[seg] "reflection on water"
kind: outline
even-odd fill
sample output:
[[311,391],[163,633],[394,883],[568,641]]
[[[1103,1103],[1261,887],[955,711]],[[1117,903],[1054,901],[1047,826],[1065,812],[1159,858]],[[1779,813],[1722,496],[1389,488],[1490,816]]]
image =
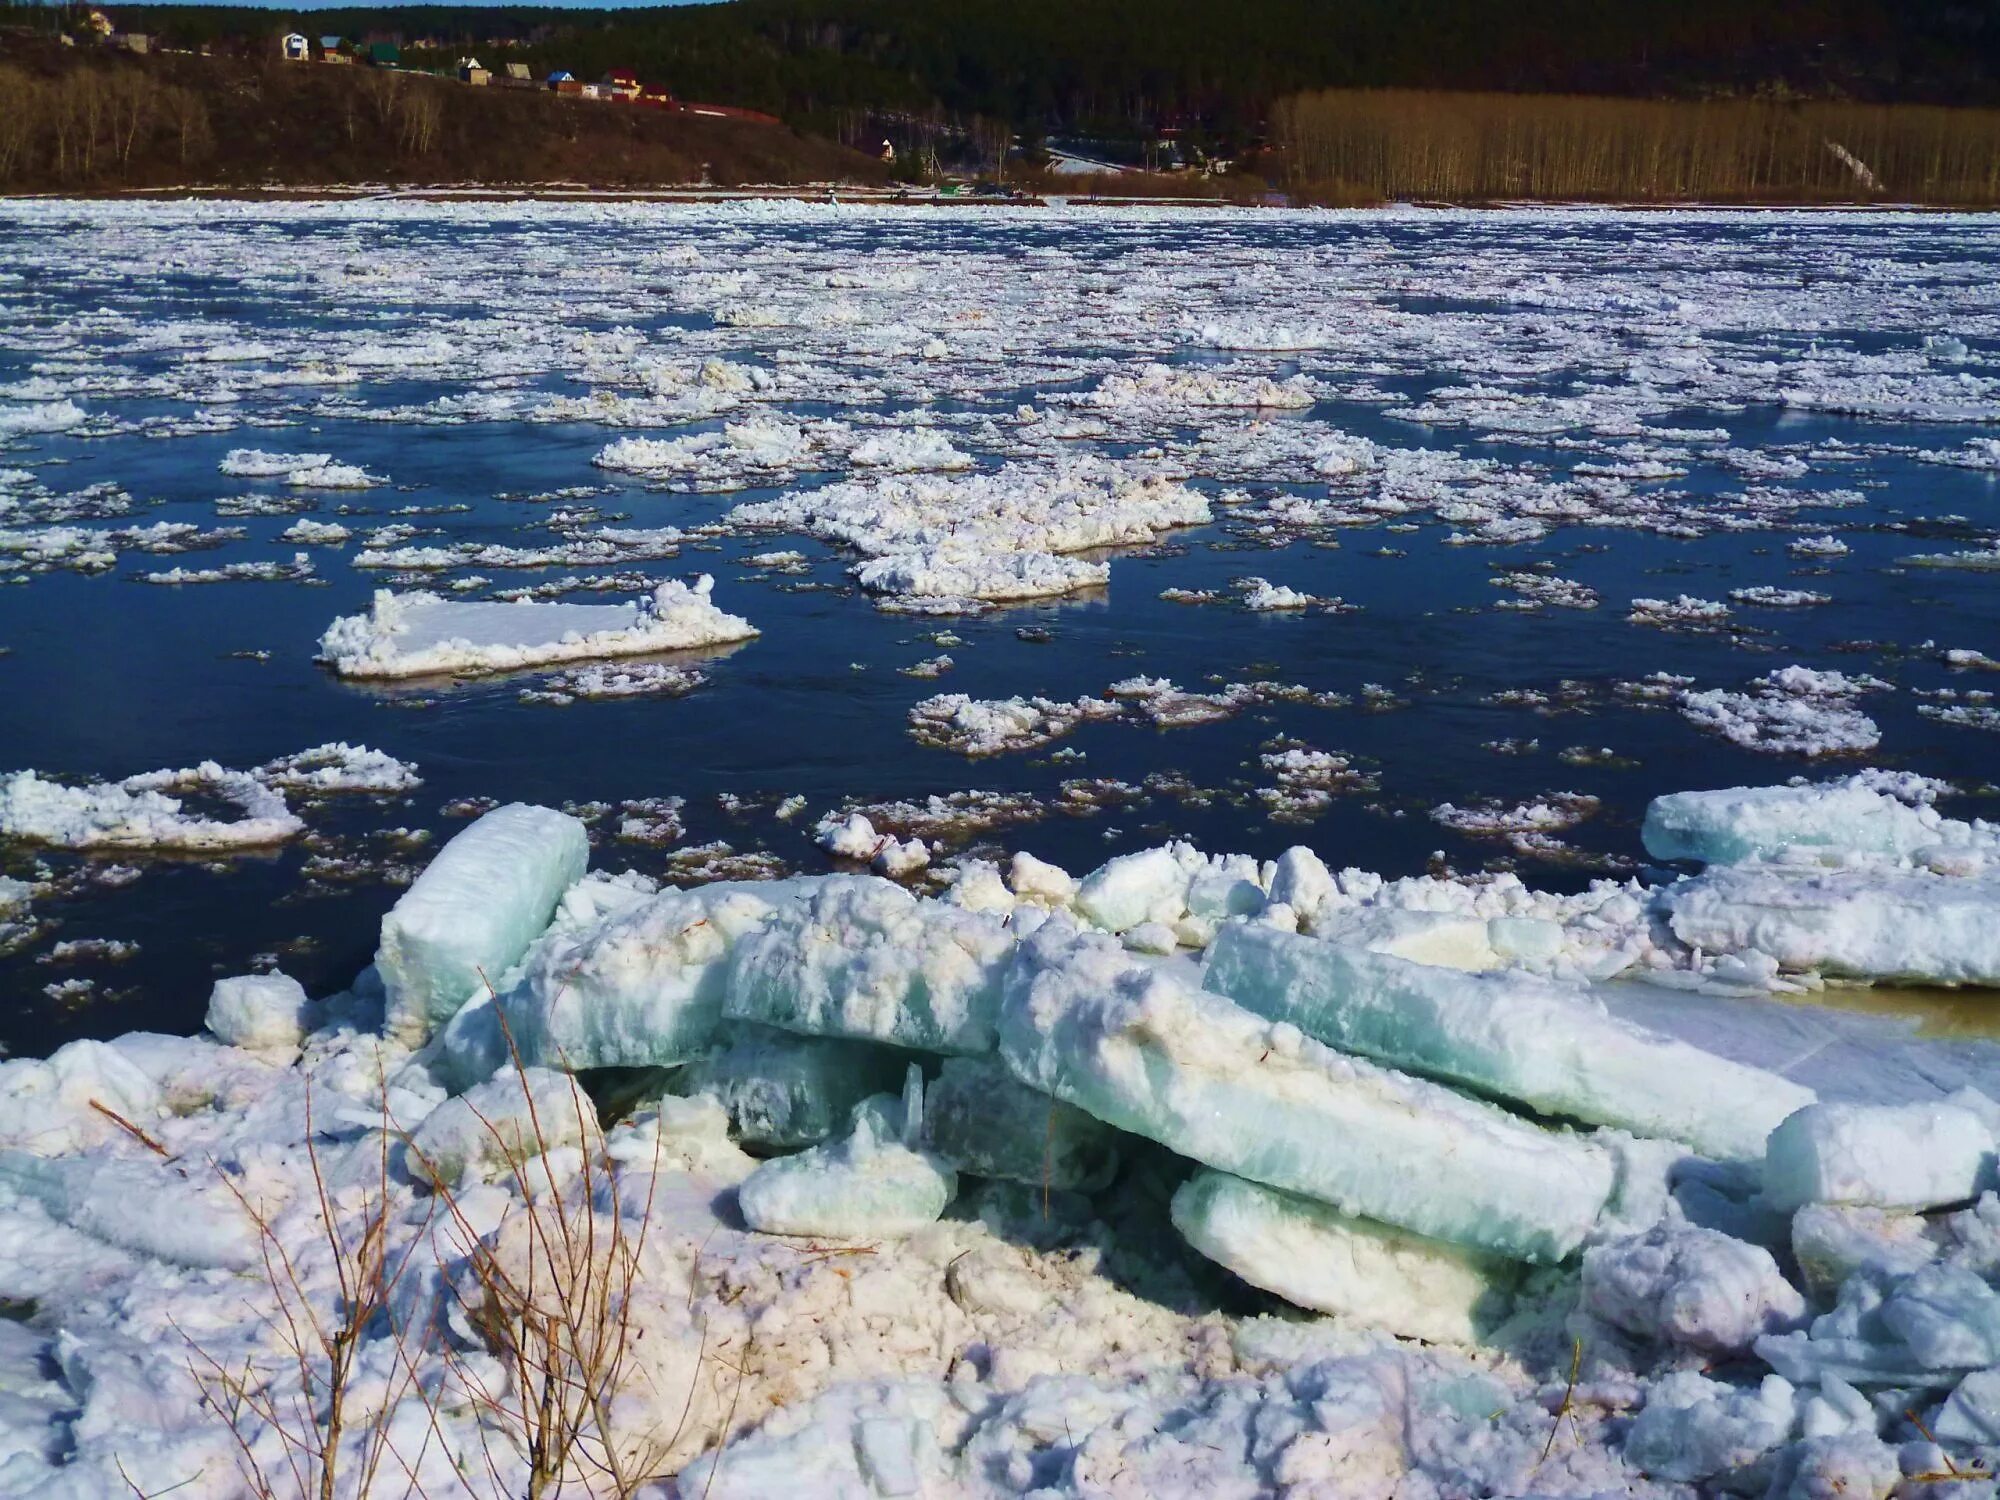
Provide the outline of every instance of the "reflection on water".
[[2000,1039],[2000,991],[1974,988],[1831,985],[1819,993],[1792,998],[1794,1003],[1915,1022],[1915,1035],[1928,1038]]

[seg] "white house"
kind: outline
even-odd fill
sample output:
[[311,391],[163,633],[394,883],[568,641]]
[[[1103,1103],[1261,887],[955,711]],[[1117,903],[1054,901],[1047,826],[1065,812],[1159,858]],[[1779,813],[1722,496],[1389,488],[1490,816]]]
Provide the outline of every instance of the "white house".
[[283,58],[288,61],[306,62],[311,60],[311,48],[309,39],[304,34],[293,32],[284,36],[281,45]]

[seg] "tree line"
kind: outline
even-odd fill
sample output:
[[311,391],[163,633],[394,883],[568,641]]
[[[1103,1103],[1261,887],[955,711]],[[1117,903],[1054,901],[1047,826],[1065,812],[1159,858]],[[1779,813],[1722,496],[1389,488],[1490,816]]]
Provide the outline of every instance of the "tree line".
[[602,12],[525,7],[421,6],[294,11],[167,5],[119,8],[119,23],[193,44],[267,47],[281,30],[436,42],[444,53],[507,44],[505,58],[591,77],[625,66],[686,96],[744,105],[815,127],[853,110],[935,110],[1007,121],[1020,131],[1131,137],[1169,126],[1232,141],[1259,133],[1278,98],[1327,89],[1404,89],[1609,95],[1634,98],[1793,97],[1944,104],[2000,104],[2000,7],[1987,0],[1506,0],[1209,0],[761,0]]
[[1784,103],[1761,100],[1672,101],[1395,91],[1325,91],[1288,97],[1274,106],[1273,130],[1294,189],[1318,201],[1361,203],[1387,199],[1672,202],[1816,202],[1887,201],[1976,206],[2000,205],[2000,110],[1815,101]]

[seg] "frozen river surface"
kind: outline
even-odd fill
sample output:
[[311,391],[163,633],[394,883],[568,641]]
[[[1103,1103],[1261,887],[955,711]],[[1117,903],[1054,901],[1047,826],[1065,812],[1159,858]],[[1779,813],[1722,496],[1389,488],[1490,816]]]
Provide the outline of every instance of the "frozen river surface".
[[[1292,843],[1385,874],[1506,867],[1558,890],[1638,868],[1637,818],[1656,794],[1882,766],[1951,782],[1954,817],[1987,816],[2000,746],[2000,222],[1944,216],[1548,212],[1335,215],[385,202],[331,204],[12,204],[0,209],[0,765],[78,786],[209,761],[245,772],[330,741],[373,748],[376,791],[316,795],[305,769],[215,782],[305,825],[256,855],[0,843],[0,871],[32,892],[0,921],[0,1043],[36,1055],[71,1037],[198,1027],[211,977],[277,961],[320,994],[365,964],[399,884],[486,798],[583,810],[610,863],[680,880],[829,868],[821,821],[859,806],[877,833],[924,843],[903,877],[933,882],[969,853],[1026,849],[1077,870],[1171,836],[1267,858]],[[588,669],[346,679],[315,659],[335,618],[367,615],[377,589],[613,606],[701,574],[754,639]]]

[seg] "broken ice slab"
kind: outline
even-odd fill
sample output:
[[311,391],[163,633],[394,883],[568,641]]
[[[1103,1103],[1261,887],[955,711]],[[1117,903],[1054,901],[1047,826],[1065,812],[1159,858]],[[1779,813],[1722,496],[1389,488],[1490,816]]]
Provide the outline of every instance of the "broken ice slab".
[[1526,1104],[1539,1111],[1685,1142],[1705,1154],[1725,1159],[1760,1159],[1767,1134],[1788,1114],[1814,1101],[1814,1092],[1763,1070],[1728,1060],[1613,1017],[1587,995],[1520,973],[1473,974],[1290,933],[1264,924],[1225,925],[1209,950],[1203,985],[1270,1020],[1286,1022],[1333,1047]]
[[732,951],[797,897],[794,882],[730,882],[627,900],[578,925],[561,924],[531,950],[498,1007],[524,1062],[573,1070],[598,1067],[667,1065],[697,1057],[712,1045],[723,1010]]
[[1771,1135],[1766,1156],[1764,1194],[1773,1207],[1785,1212],[1813,1203],[1857,1204],[1881,1208],[1924,1209],[1973,1199],[1991,1183],[1996,1138],[1979,1113],[1953,1102],[1935,1101],[1908,1105],[1815,1104],[1786,1119]]
[[1015,939],[995,917],[942,903],[921,901],[889,880],[871,876],[832,876],[811,883],[801,903],[777,913],[767,925],[739,941],[730,962],[725,1015],[808,1034],[868,1039],[923,1051],[970,1054],[992,1052],[1002,976]]
[[1109,935],[1082,932],[1056,918],[1025,941],[1010,980],[1002,1024],[1002,1056],[1021,1079],[1102,1119],[1216,1168],[1434,1238],[1536,1261],[1559,1261],[1583,1243],[1613,1195],[1616,1171],[1612,1153],[1594,1141],[1539,1126],[1446,1088],[1339,1053],[1196,986],[1169,969],[1130,957]]
[[710,601],[713,579],[704,574],[693,586],[671,579],[635,602],[612,605],[451,600],[435,593],[376,591],[369,612],[336,619],[320,638],[320,658],[345,678],[379,679],[513,670],[561,662],[681,650],[743,641],[759,633],[747,620],[723,612]]
[[1676,793],[1656,798],[1648,807],[1642,831],[1644,847],[1655,859],[1686,859],[1716,865],[1775,859],[1792,851],[1816,851],[1832,861],[1853,854],[1908,859],[1932,848],[1968,848],[1985,845],[2000,853],[2000,836],[1973,824],[1946,819],[1928,805],[1913,806],[1880,789],[1881,777],[1865,775],[1819,785],[1744,787]]
[[1345,1316],[1401,1336],[1450,1343],[1474,1343],[1507,1316],[1522,1271],[1518,1263],[1347,1215],[1325,1204],[1204,1167],[1178,1189],[1171,1204],[1172,1222],[1192,1247],[1246,1281],[1305,1309]]
[[922,1087],[914,1064],[903,1098],[878,1094],[856,1108],[848,1134],[797,1154],[764,1162],[739,1186],[738,1203],[746,1224],[764,1233],[849,1239],[906,1235],[935,1222],[957,1193],[957,1175],[946,1162],[922,1148]]
[[581,821],[546,807],[516,803],[490,811],[449,841],[383,920],[376,963],[386,994],[386,1025],[407,1039],[419,1042],[491,981],[496,983],[548,925],[561,894],[583,875],[588,859],[588,838]]
[[1264,882],[1267,872],[1245,856],[1207,857],[1183,841],[1114,858],[1083,879],[1073,899],[1076,912],[1105,931],[1122,932],[1152,923],[1171,928],[1192,946],[1202,946],[1212,934],[1214,925],[1229,916],[1256,913],[1266,905]]
[[2000,1446],[2000,1368],[1989,1368],[1967,1375],[1947,1400],[1931,1427],[1931,1434],[1937,1441],[1979,1445],[1983,1447]]
[[2000,1294],[1969,1269],[1934,1263],[1902,1278],[1884,1283],[1859,1275],[1844,1284],[1837,1307],[1813,1321],[1808,1330],[1762,1337],[1754,1344],[1756,1355],[1797,1385],[1836,1379],[1855,1386],[1942,1389],[1955,1385],[1965,1374],[2000,1363]]
[[[457,1187],[470,1174],[479,1181],[505,1179],[522,1172],[528,1161],[547,1152],[583,1146],[600,1134],[595,1106],[579,1084],[566,1074],[532,1066],[524,1070],[505,1069],[464,1094],[440,1103],[409,1133],[408,1152],[413,1170],[447,1188]],[[523,1175],[522,1180],[534,1186],[534,1179]]]
[[1748,1467],[1791,1437],[1797,1425],[1798,1403],[1793,1384],[1778,1375],[1766,1376],[1757,1387],[1745,1388],[1714,1380],[1695,1370],[1670,1372],[1652,1387],[1644,1407],[1632,1424],[1624,1449],[1627,1462],[1654,1479],[1685,1482],[1704,1481]]
[[1937,1259],[1944,1248],[1942,1236],[1933,1237],[1931,1223],[1920,1215],[1904,1211],[1836,1204],[1808,1204],[1793,1214],[1790,1230],[1791,1248],[1807,1292],[1823,1301],[1830,1301],[1850,1276],[1863,1273],[1878,1280],[1906,1275]]
[[1805,1312],[1804,1298],[1783,1276],[1769,1251],[1715,1231],[1681,1223],[1662,1223],[1640,1236],[1593,1246],[1584,1252],[1581,1271],[1581,1308],[1608,1325],[1648,1340],[1723,1358],[1745,1354],[1759,1336],[1798,1327]]
[[1113,1130],[1084,1112],[1024,1084],[995,1059],[948,1058],[926,1095],[927,1145],[963,1173],[1092,1193],[1109,1184],[1119,1165]]
[[82,1157],[42,1157],[22,1151],[0,1150],[0,1191],[37,1204],[49,1217],[104,1242],[179,1266],[245,1271],[259,1264],[260,1246],[256,1227],[216,1169],[205,1184],[164,1165]]
[[1943,875],[1921,870],[1824,870],[1752,865],[1713,870],[1668,888],[1659,898],[1674,935],[1691,947],[1722,954],[1761,953],[1786,969],[1865,979],[1898,979],[1941,984],[2000,985],[2000,866],[1968,875]]
[[275,972],[228,977],[214,981],[204,1023],[211,1034],[227,1045],[251,1049],[298,1048],[308,1030],[309,1001],[301,984],[287,974]]
[[907,1053],[871,1042],[801,1035],[748,1022],[733,1022],[722,1025],[723,1044],[684,1068],[671,1085],[675,1094],[712,1096],[726,1112],[736,1140],[779,1150],[814,1145],[839,1131],[862,1100],[899,1087],[910,1059]]

